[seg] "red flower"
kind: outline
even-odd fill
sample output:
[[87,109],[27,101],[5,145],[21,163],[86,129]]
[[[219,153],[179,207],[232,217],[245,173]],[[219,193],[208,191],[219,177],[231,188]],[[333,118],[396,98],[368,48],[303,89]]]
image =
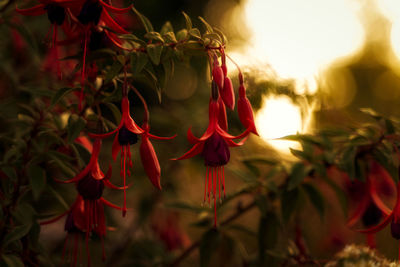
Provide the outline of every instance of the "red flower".
[[[121,121],[118,127],[114,130],[108,133],[102,134],[88,134],[94,138],[106,138],[116,133],[113,143],[112,148],[112,156],[115,161],[117,156],[121,150],[121,158],[120,162],[121,166],[121,170],[120,174],[123,178],[124,184],[124,195],[123,214],[124,217],[126,213],[126,174],[130,175],[130,171],[129,168],[132,168],[133,164],[131,158],[130,145],[137,143],[138,139],[137,134],[143,134],[144,132],[134,121],[130,115],[129,101],[127,97],[123,97],[121,104],[122,108],[122,114]],[[126,166],[128,163],[128,167]]]
[[[237,136],[233,136],[227,133],[220,125],[221,117],[220,113],[223,105],[219,99],[217,85],[213,80],[212,93],[209,104],[209,124],[205,133],[200,138],[196,138],[192,133],[190,127],[188,131],[188,139],[190,143],[195,144],[192,148],[182,156],[176,159],[177,160],[187,159],[199,154],[203,156],[206,167],[206,173],[204,197],[204,203],[208,195],[208,201],[210,204],[210,195],[212,191],[214,202],[214,226],[216,226],[216,190],[218,186],[218,195],[221,200],[221,181],[225,197],[225,183],[224,166],[229,162],[230,156],[229,147],[234,147],[242,145],[246,139],[251,129],[248,129],[243,133]],[[236,143],[232,140],[244,138],[241,142]],[[225,128],[225,125],[221,126]]]
[[241,73],[239,73],[239,79],[240,83],[239,90],[239,97],[237,105],[238,107],[238,112],[239,118],[242,124],[245,128],[250,129],[251,132],[257,135],[258,135],[258,133],[255,125],[253,112],[251,104],[246,95],[246,89],[243,82],[243,78]]
[[[389,174],[375,161],[371,161],[370,166],[370,170],[367,177],[367,181],[365,183],[358,181],[351,182],[348,177],[346,180],[346,186],[348,193],[355,203],[356,201],[358,204],[353,213],[348,220],[347,224],[348,228],[354,226],[357,222],[361,220],[364,226],[369,227],[378,224],[383,215],[388,216],[391,211],[383,202],[379,196],[378,193],[382,195],[391,195],[392,191],[391,189],[395,186],[393,181]],[[367,243],[371,248],[375,248],[375,241],[374,234],[367,234]]]
[[152,144],[149,139],[151,138],[161,140],[168,140],[173,138],[177,135],[170,137],[160,137],[153,135],[149,133],[150,128],[147,122],[142,125],[144,132],[141,136],[140,154],[141,158],[142,164],[147,175],[153,185],[157,188],[161,190],[161,185],[160,180],[161,170],[158,159]]

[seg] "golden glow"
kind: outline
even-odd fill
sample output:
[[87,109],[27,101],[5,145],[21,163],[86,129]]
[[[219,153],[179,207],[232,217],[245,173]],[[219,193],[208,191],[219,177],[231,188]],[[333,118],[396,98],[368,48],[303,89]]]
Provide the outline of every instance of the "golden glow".
[[292,147],[298,145],[296,142],[283,140],[273,140],[288,135],[292,135],[302,131],[304,126],[302,122],[300,108],[296,105],[286,96],[271,96],[264,98],[262,106],[256,115],[256,124],[260,136],[275,148],[281,150],[279,151],[289,153],[289,146]]
[[252,32],[252,37],[250,38],[251,48],[246,50],[248,56],[256,58],[262,62],[268,62],[280,77],[300,79],[314,77],[325,66],[340,57],[353,53],[359,49],[363,41],[363,33],[362,26],[356,14],[356,6],[350,4],[354,1],[344,0],[309,0],[305,1],[291,0],[248,0],[245,10],[247,25]]
[[392,22],[391,37],[391,44],[394,51],[398,59],[400,59],[400,1],[396,0],[378,0],[380,1],[376,1],[382,13]]
[[[230,55],[242,66],[254,67],[259,70],[269,65],[279,79],[294,79],[296,93],[300,94],[316,92],[318,86],[316,80],[325,67],[341,57],[348,56],[358,51],[364,42],[364,32],[360,21],[356,14],[360,7],[356,1],[350,0],[248,0],[244,4],[246,27],[243,31],[251,31],[244,47],[234,52],[229,51]],[[271,140],[287,135],[306,132],[311,118],[312,109],[295,104],[285,97],[267,97],[261,110],[257,113],[256,121],[261,137],[276,148],[282,151],[288,151],[288,146],[294,142]]]

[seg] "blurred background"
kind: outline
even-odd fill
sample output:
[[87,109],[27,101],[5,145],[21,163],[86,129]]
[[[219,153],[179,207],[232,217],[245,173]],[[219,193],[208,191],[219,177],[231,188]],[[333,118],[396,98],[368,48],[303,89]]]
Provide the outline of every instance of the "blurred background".
[[[139,0],[134,2],[135,7],[150,19],[157,31],[168,19],[176,30],[184,27],[183,10],[191,17],[195,26],[202,27],[197,17],[202,16],[212,25],[221,29],[228,37],[227,53],[241,68],[245,76],[249,99],[253,105],[260,137],[252,136],[246,145],[232,150],[232,160],[226,168],[227,178],[226,191],[231,192],[242,186],[247,177],[241,169],[241,160],[249,156],[258,155],[289,161],[293,160],[288,147],[296,147],[297,143],[275,139],[288,135],[299,133],[310,133],[325,126],[344,127],[366,120],[358,108],[369,107],[388,116],[400,116],[400,2],[395,0],[239,0],[181,1]],[[164,90],[163,101],[159,105],[154,91],[146,90],[146,84],[136,84],[150,104],[152,133],[165,136],[179,133],[175,141],[153,142],[162,167],[162,192],[156,192],[147,179],[140,164],[137,147],[132,147],[134,166],[128,202],[131,209],[125,219],[120,218],[120,212],[111,211],[108,222],[115,230],[108,233],[106,247],[110,265],[149,266],[158,262],[157,257],[174,257],[201,237],[204,230],[202,222],[212,219],[212,211],[201,205],[205,168],[200,158],[176,162],[168,160],[181,155],[191,147],[186,139],[186,131],[192,125],[194,134],[200,137],[207,125],[209,81],[206,57],[193,57],[188,61],[175,64],[175,74]],[[25,23],[26,30],[37,40],[37,48],[26,45],[14,31],[9,39],[0,41],[0,49],[13,52],[0,55],[0,96],[4,102],[15,93],[13,89],[31,78],[26,68],[39,66],[47,48],[44,39],[48,23],[44,17],[30,18],[16,16],[16,23]],[[337,202],[326,189],[328,212],[323,221],[313,209],[304,209],[302,226],[312,254],[319,258],[329,258],[348,242],[364,243],[364,236],[356,234],[345,227],[345,218],[339,210]],[[65,235],[62,221],[42,228],[41,239],[50,255],[59,255]],[[252,255],[257,245],[256,237],[231,228],[236,238],[240,240],[240,253]],[[396,258],[397,246],[387,230],[378,236],[378,245],[382,253],[392,259]],[[239,219],[237,224],[245,225],[254,232],[258,223],[256,210]],[[60,204],[49,203],[55,196],[42,197],[43,213],[63,209]],[[231,134],[237,134],[242,130],[236,114],[228,112]],[[52,184],[70,204],[74,198],[71,187]],[[228,59],[228,71],[236,89],[238,84],[236,65]],[[127,18],[126,25],[139,34],[143,30],[135,18]],[[140,100],[135,99],[133,112],[135,120],[141,121]],[[105,197],[121,204],[122,195],[106,190]],[[238,202],[221,207],[219,217],[223,218]],[[101,154],[104,168],[110,160],[110,154],[105,152]],[[186,260],[184,264],[197,264],[196,251],[193,257]],[[103,151],[111,151],[110,141],[105,143]],[[120,184],[117,170],[112,182]],[[17,52],[18,45],[27,46],[26,50]],[[130,1],[118,1],[122,6]],[[246,196],[239,201],[247,202]],[[8,34],[3,27],[2,34]],[[294,234],[283,231],[284,235]],[[118,170],[118,164],[113,167]]]

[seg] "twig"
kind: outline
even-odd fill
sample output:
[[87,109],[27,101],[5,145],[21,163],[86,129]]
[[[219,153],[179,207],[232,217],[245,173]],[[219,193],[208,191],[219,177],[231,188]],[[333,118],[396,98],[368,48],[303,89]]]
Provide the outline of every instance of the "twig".
[[[220,226],[223,226],[228,224],[235,220],[242,215],[256,206],[255,200],[247,205],[243,207],[242,206],[238,206],[236,213],[232,214],[232,215],[222,222],[221,221]],[[180,266],[178,265],[195,250],[200,245],[201,241],[199,240],[195,242],[189,247],[178,257],[169,265],[172,267]]]

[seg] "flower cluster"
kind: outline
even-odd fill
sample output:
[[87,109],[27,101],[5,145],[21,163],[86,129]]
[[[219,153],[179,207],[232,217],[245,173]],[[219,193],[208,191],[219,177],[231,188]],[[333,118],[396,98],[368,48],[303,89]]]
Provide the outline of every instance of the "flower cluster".
[[[239,80],[240,84],[239,89],[238,112],[240,120],[246,129],[243,133],[236,136],[232,136],[227,132],[228,128],[226,110],[226,106],[233,110],[235,106],[235,96],[233,86],[231,80],[227,75],[226,58],[224,50],[221,48],[220,52],[222,60],[221,66],[216,53],[210,56],[212,71],[211,94],[209,104],[209,123],[206,132],[199,138],[195,137],[189,127],[187,137],[190,143],[195,144],[190,150],[176,160],[187,159],[199,154],[204,158],[204,163],[206,167],[206,172],[204,192],[204,204],[207,200],[210,205],[210,196],[212,195],[214,202],[214,227],[217,227],[217,188],[218,190],[218,198],[221,202],[221,185],[225,198],[225,175],[224,166],[230,161],[230,152],[229,147],[234,147],[241,146],[246,140],[250,133],[258,134],[255,126],[252,108],[250,103],[246,96],[246,91],[242,74],[239,68]],[[232,140],[243,139],[237,143]]]

